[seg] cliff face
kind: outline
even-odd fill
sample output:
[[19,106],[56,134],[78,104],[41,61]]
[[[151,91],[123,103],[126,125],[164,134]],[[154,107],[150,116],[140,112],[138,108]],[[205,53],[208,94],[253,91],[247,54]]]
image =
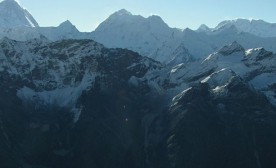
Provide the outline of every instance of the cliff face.
[[209,88],[208,84],[203,84],[197,85],[191,88],[174,100],[174,105],[170,108],[171,128],[170,136],[168,139],[168,149],[170,162],[172,167],[247,167],[272,167],[276,164],[272,157],[275,153],[275,142],[270,139],[275,139],[276,134],[270,131],[276,128],[275,121],[275,108],[268,102],[264,96],[248,89],[246,85],[239,80],[235,79],[226,86],[224,91],[219,93],[215,92]]

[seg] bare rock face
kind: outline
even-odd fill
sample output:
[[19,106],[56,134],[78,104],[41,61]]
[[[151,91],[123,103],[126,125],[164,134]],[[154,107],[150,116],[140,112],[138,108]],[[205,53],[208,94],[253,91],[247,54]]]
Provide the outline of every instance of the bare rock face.
[[275,140],[270,140],[276,138],[275,132],[270,132],[276,128],[275,120],[276,118],[275,108],[267,100],[264,96],[249,89],[244,82],[235,77],[223,90],[224,94],[216,92],[209,87],[207,83],[199,84],[192,87],[181,94],[175,99],[169,111],[171,131],[168,140],[168,146],[169,158],[171,167],[223,167],[257,167],[272,167],[276,164],[272,156],[276,154],[275,149],[270,147],[275,146]]

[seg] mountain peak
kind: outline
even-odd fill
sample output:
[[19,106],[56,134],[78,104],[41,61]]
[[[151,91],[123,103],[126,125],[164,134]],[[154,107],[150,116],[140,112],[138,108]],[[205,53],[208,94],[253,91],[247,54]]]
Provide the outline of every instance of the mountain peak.
[[18,1],[14,0],[4,0],[0,3],[15,3],[19,5]]
[[121,9],[121,10],[115,12],[108,17],[104,22],[110,22],[119,21],[126,22],[124,21],[129,21],[134,20],[132,19],[136,17],[136,16],[131,14],[130,12],[125,9]]
[[[156,15],[151,15],[153,16],[149,16],[147,19],[151,24],[159,27],[159,28],[162,27],[168,28],[168,26],[160,16]],[[157,27],[155,28],[158,29]]]
[[199,28],[195,31],[200,32],[210,31],[210,29],[207,25],[203,24],[201,24]]
[[122,9],[118,11],[113,14],[114,15],[120,15],[118,16],[127,15],[131,15],[133,14],[125,9]]
[[0,6],[3,6],[10,9],[23,9],[18,2],[19,1],[11,0],[2,0],[4,1],[0,2]]
[[223,55],[229,55],[236,52],[245,52],[245,49],[237,42],[235,41],[229,45],[227,45],[223,47],[219,50],[219,53]]
[[58,26],[61,27],[73,27],[74,25],[68,20],[67,20],[63,22]]
[[20,5],[17,1],[13,0],[5,0],[1,2],[0,3],[0,27],[3,28],[25,27],[39,27],[38,23],[35,20],[32,16],[27,10],[20,6]]
[[58,26],[58,29],[59,27],[62,31],[67,32],[79,32],[77,28],[74,26],[76,25],[74,25],[68,20],[65,21]]
[[274,56],[273,52],[268,51],[261,47],[262,48],[257,48],[249,49],[245,52],[246,56],[250,58],[249,59],[256,61],[259,61],[264,59],[269,58]]
[[162,18],[160,16],[156,15],[152,15],[148,17],[149,20],[153,22],[162,22],[163,23],[164,22]]

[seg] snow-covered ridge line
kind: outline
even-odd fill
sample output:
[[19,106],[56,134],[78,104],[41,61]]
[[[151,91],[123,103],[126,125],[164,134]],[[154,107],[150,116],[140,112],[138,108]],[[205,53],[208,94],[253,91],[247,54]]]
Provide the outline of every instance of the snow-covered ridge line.
[[[166,64],[173,66],[182,63],[189,63],[194,61],[194,60],[203,58],[229,43],[236,41],[241,44],[247,49],[252,48],[256,48],[262,46],[271,51],[276,52],[276,47],[270,44],[276,43],[276,37],[263,38],[249,31],[241,30],[232,24],[237,22],[230,22],[229,26],[223,26],[216,31],[209,31],[208,26],[202,26],[203,31],[195,31],[188,29],[181,30],[169,27],[159,16],[151,16],[146,18],[139,15],[133,15],[128,11],[123,9],[110,15],[110,17],[100,24],[95,31],[87,33],[80,32],[70,21],[66,21],[57,27],[40,27],[36,25],[29,13],[24,12],[15,18],[21,22],[11,22],[11,23],[10,28],[4,28],[0,30],[0,38],[7,37],[15,40],[24,41],[37,38],[46,38],[51,41],[54,41],[64,39],[92,39],[110,48],[126,48],[139,53],[140,55],[149,57]],[[274,31],[274,27],[266,26],[268,30],[258,29],[259,24],[255,27],[261,32],[267,32]],[[18,3],[14,2],[13,7],[14,10],[19,10],[19,12],[23,9]],[[2,17],[4,20],[7,18],[13,17],[7,13]],[[28,25],[24,26],[26,21]],[[1,24],[1,14],[0,16],[0,22]],[[28,24],[30,20],[32,24]],[[6,9],[5,5],[2,5]]]
[[5,0],[1,2],[0,3],[0,27],[2,28],[6,28],[25,27],[39,27],[38,23],[35,20],[32,16],[27,10],[20,6],[18,2],[14,0]]
[[170,81],[175,84],[179,85],[184,82],[188,84],[191,83],[201,82],[202,83],[208,83],[213,90],[217,93],[219,92],[234,78],[240,79],[248,85],[258,91],[262,92],[265,94],[272,104],[276,105],[276,89],[275,91],[276,80],[275,76],[276,72],[276,55],[271,52],[267,51],[263,48],[257,48],[245,50],[241,45],[236,42],[234,42],[231,44],[223,47],[216,52],[210,55],[202,61],[198,61],[194,63],[187,65],[182,65],[174,67],[170,74]]
[[256,36],[265,37],[276,37],[276,23],[270,23],[263,20],[257,19],[244,19],[238,18],[240,19],[229,20],[223,21],[218,24],[215,28],[210,28],[204,24],[200,26],[197,30],[199,32],[204,32],[210,34],[216,33],[223,30],[227,29],[233,26],[240,32],[246,32],[252,34]]

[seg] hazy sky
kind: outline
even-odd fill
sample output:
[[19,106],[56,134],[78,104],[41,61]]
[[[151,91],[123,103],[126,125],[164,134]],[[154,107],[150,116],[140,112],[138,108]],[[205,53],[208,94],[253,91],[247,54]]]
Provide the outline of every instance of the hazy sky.
[[81,31],[91,31],[95,29],[97,25],[106,19],[109,15],[122,8],[126,9],[132,13],[141,15],[147,17],[152,14],[156,14],[162,17],[165,22],[171,27],[184,28],[188,27],[192,29],[196,29],[203,23],[211,27],[213,27],[223,20],[239,18],[245,18],[262,19],[271,22],[276,22],[276,0],[18,0],[22,6],[26,8],[34,17],[41,26],[56,26],[65,20],[69,20]]

